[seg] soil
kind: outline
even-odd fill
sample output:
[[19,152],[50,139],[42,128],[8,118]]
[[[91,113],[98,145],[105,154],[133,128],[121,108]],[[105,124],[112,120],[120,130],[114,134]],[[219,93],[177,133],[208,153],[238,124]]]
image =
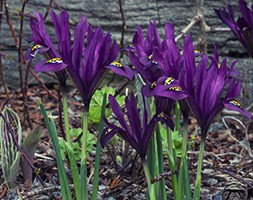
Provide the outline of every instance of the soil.
[[[219,116],[211,126],[207,135],[202,173],[202,180],[201,197],[203,200],[240,199],[253,199],[253,122],[246,120],[237,115],[228,115],[224,114]],[[52,85],[47,91],[38,86],[33,86],[28,89],[27,100],[30,122],[24,119],[24,105],[21,91],[9,91],[8,95],[2,91],[0,94],[0,108],[2,109],[4,105],[8,105],[18,113],[22,122],[24,137],[36,125],[41,124],[43,128],[41,140],[37,148],[33,163],[36,168],[36,172],[43,182],[43,187],[34,171],[33,181],[28,181],[24,182],[22,174],[20,172],[17,179],[17,187],[9,190],[4,182],[1,169],[0,184],[0,199],[6,200],[21,199],[52,199],[56,200],[61,199],[60,190],[57,174],[57,168],[54,151],[47,131],[44,124],[42,115],[38,109],[37,103],[40,98],[44,104],[45,108],[55,116],[55,120],[59,131],[59,137],[63,134],[58,116],[59,116],[57,86]],[[101,158],[99,193],[99,199],[145,199],[145,193],[146,187],[142,168],[136,153],[125,143],[120,140],[116,145],[108,145],[108,148],[104,148]],[[189,128],[189,152],[188,150],[190,177],[192,183],[194,183],[196,173],[199,145],[200,141],[199,132],[199,128],[195,119],[191,116]],[[70,123],[72,127],[80,127],[80,113],[82,109],[82,104],[76,90],[72,89],[69,93],[69,103]],[[165,178],[168,194],[168,199],[172,199],[171,195],[170,172],[166,155],[164,155],[165,173],[154,179]],[[92,151],[88,158],[88,174],[92,174],[95,155],[95,151]],[[112,158],[118,159],[117,155],[121,155],[123,167],[114,163]],[[90,131],[97,137],[97,127],[90,127]],[[66,172],[70,178],[71,175],[68,164],[66,166]],[[90,184],[90,188],[92,188],[92,178],[89,176]],[[128,148],[128,151],[123,151],[122,148]]]

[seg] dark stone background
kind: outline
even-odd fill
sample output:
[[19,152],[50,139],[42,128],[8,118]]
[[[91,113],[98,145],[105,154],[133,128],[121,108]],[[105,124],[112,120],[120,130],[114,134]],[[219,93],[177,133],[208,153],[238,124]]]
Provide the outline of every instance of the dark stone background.
[[[124,43],[126,47],[131,42],[134,31],[135,32],[137,25],[141,24],[143,28],[146,28],[150,20],[156,20],[158,28],[163,32],[163,27],[166,21],[172,22],[176,29],[176,35],[180,34],[180,32],[191,20],[196,14],[199,1],[195,0],[122,0],[126,24]],[[80,15],[86,15],[93,26],[101,25],[104,31],[110,31],[120,44],[121,32],[121,16],[119,10],[119,4],[118,0],[74,0],[68,1],[53,1],[53,6],[56,10],[63,9],[69,11],[72,25],[76,24]],[[228,57],[229,64],[233,60],[238,59],[237,67],[240,71],[244,79],[244,89],[241,97],[245,105],[249,105],[253,100],[253,88],[252,84],[253,72],[253,63],[240,43],[236,39],[234,35],[229,31],[212,31],[206,33],[207,45],[208,53],[212,53],[212,44],[216,44],[220,55]],[[11,35],[10,29],[6,21],[5,11],[3,12],[2,27],[0,34],[1,53],[9,56],[2,58],[2,65],[4,69],[4,78],[9,87],[17,87],[19,83],[18,80],[18,62],[12,58],[17,58],[17,54],[16,45]],[[30,46],[26,40],[31,33],[29,26],[29,15],[33,15],[34,11],[38,11],[45,13],[48,8],[50,0],[30,0],[26,6],[25,13],[23,40],[23,49],[25,50]],[[226,28],[217,17],[213,9],[228,5],[230,3],[236,7],[237,1],[221,0],[205,0],[203,13],[207,24],[211,27],[219,27]],[[7,0],[11,19],[14,28],[18,33],[19,27],[19,19],[18,10],[20,10],[22,5],[19,0]],[[195,25],[191,30],[195,42],[197,42],[202,35],[202,33],[199,25]],[[50,34],[53,35],[52,25],[50,22],[50,17],[47,17],[47,27]],[[179,44],[183,41],[180,38]],[[201,46],[196,47],[201,48]]]

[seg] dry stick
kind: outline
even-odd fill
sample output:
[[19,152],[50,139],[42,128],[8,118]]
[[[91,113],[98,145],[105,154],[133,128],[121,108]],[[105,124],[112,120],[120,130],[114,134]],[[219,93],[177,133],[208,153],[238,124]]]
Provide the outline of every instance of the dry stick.
[[197,15],[200,16],[200,20],[199,27],[200,25],[200,30],[201,36],[200,34],[201,48],[202,52],[207,53],[207,44],[206,40],[208,39],[206,39],[207,27],[208,27],[205,21],[204,14],[203,15],[204,5],[204,0],[199,0],[198,5],[197,11]]
[[18,40],[16,34],[16,33],[13,27],[12,22],[9,15],[8,5],[6,0],[4,0],[5,11],[6,15],[6,19],[7,23],[9,26],[10,30],[12,34],[12,36],[15,41],[16,46],[18,49]]
[[[121,35],[120,46],[121,50],[124,46],[124,38],[126,27],[126,23],[123,9],[122,4],[122,0],[117,1],[119,2],[119,10],[121,17],[122,24],[121,27]],[[123,57],[123,52],[121,52],[120,57],[120,61]]]
[[[18,53],[19,69],[20,83],[21,91],[23,95],[24,109],[24,120],[27,121],[29,127],[32,128],[30,117],[28,109],[27,100],[27,89],[28,69],[26,71],[25,77],[25,81],[23,84],[23,79],[22,62],[25,63],[26,63],[24,56],[22,47],[23,31],[24,16],[23,16],[25,9],[25,7],[29,0],[23,0],[22,2],[22,6],[20,14],[19,12],[20,19],[20,23],[19,36]],[[30,68],[30,61],[26,67],[29,68]]]
[[215,170],[217,170],[223,173],[227,174],[236,179],[240,182],[244,183],[245,184],[252,190],[253,190],[253,185],[247,181],[246,181],[241,177],[240,177],[237,175],[225,169],[223,169],[209,165],[205,166],[207,167]]
[[253,155],[251,151],[249,139],[248,141],[248,132],[246,126],[238,119],[234,117],[230,116],[224,116],[223,118],[222,116],[222,121],[226,128],[230,128],[229,127],[226,122],[225,119],[231,119],[236,121],[244,128],[246,143],[246,145],[241,142],[235,138],[235,137],[230,134],[229,135],[232,139],[239,143],[248,153],[251,159],[252,157],[253,159]]
[[[124,38],[126,26],[126,23],[124,15],[124,11],[122,5],[122,0],[120,0],[118,1],[119,5],[119,10],[121,17],[122,24],[121,27],[121,35],[120,44],[120,48],[123,48],[124,46]],[[120,53],[119,61],[120,63],[123,58],[124,53],[122,50]],[[112,78],[111,79],[108,83],[109,86],[114,80],[116,75],[117,74],[113,74]],[[122,85],[124,86],[119,89],[121,90],[126,86]]]
[[[20,26],[20,30],[19,39],[18,39],[15,31],[13,27],[12,22],[10,18],[8,6],[7,1],[4,1],[4,3],[6,15],[7,24],[8,24],[14,40],[16,45],[16,47],[18,50],[18,60],[19,64],[18,66],[19,70],[20,86],[21,91],[23,96],[24,106],[24,120],[28,120],[28,124],[30,125],[29,118],[26,117],[28,113],[27,111],[26,113],[27,107],[27,105],[25,101],[25,93],[23,85],[22,68],[22,63],[25,63],[24,55],[23,54],[21,44],[22,46],[22,40],[23,22],[23,17],[21,14]],[[25,5],[27,1],[26,0],[23,4],[21,13],[23,10],[24,12]]]
[[182,33],[178,35],[175,39],[177,41],[183,37],[194,25],[200,22],[201,18],[201,17],[198,13],[197,15],[193,17],[189,24],[180,32]]
[[[10,124],[2,113],[0,113],[0,115],[3,119],[7,127],[7,130],[8,128],[10,134],[15,146],[16,146],[22,157],[23,156],[24,158],[32,169],[35,170],[36,168],[31,162],[24,152],[21,147],[18,143],[14,135],[13,131],[11,127],[11,124]],[[35,174],[38,178],[42,185],[43,187],[44,185],[44,184],[40,176],[36,173]]]
[[45,21],[47,17],[51,8],[52,8],[53,0],[50,0],[50,1],[47,7],[46,12],[44,15],[44,19]]
[[[0,55],[0,79],[3,85],[4,91],[7,97],[7,103],[9,100],[9,94],[7,86],[4,79],[3,72],[2,59],[2,55]],[[1,0],[0,5],[0,34],[1,32],[2,23],[3,9],[3,5],[4,1],[2,0]],[[0,52],[2,47],[1,46],[1,41],[0,42]],[[0,39],[1,40],[1,38]]]
[[[52,97],[58,101],[59,101],[58,97],[50,92],[47,88],[43,82],[34,71],[30,68],[29,70],[30,72],[39,83],[47,93],[48,95]],[[77,102],[73,102],[68,100],[67,102],[71,104],[77,106],[81,106],[82,108],[83,104]]]
[[[151,180],[151,183],[154,183],[159,181],[163,179],[169,179],[169,177],[172,177],[170,176],[176,173],[176,171],[169,171],[171,172],[166,172],[155,177]],[[143,191],[143,192],[147,190],[147,186],[145,185],[143,186],[137,186],[137,188],[133,190],[130,194],[125,197],[124,199],[130,199],[135,195],[142,191]]]
[[[46,187],[35,189],[31,191],[26,193],[22,191],[22,192],[19,193],[24,196],[20,197],[24,200],[34,199],[35,198],[31,198],[35,196],[44,194],[47,195],[51,194],[56,191],[60,191],[60,186],[49,186],[47,187]],[[72,188],[75,186],[71,185],[69,186]]]
[[[116,188],[108,191],[103,194],[103,197],[107,197],[112,195],[113,194],[120,192],[124,189],[134,184],[139,185],[141,185],[142,182],[145,182],[145,177],[141,177],[143,178],[133,180],[129,182],[124,184],[123,186],[119,187]],[[170,176],[178,172],[174,171],[170,171],[168,172],[167,172],[160,174],[152,179],[151,182],[152,183],[154,183],[160,181],[162,179],[169,179]],[[142,186],[133,191],[135,192],[128,195],[127,194],[127,198],[136,194],[146,188],[146,185]]]

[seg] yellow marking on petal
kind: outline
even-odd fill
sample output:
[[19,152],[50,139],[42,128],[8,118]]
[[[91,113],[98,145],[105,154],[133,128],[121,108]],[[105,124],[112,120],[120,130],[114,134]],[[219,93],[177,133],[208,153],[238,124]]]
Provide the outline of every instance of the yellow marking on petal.
[[194,54],[197,55],[201,55],[202,53],[200,50],[196,49],[194,49]]
[[157,116],[163,118],[166,120],[167,120],[167,117],[163,114],[165,113],[161,113]]
[[148,59],[151,60],[153,56],[152,53],[149,57],[148,55]]
[[134,47],[134,44],[132,43],[128,46],[130,47]]
[[176,91],[182,91],[182,88],[181,87],[173,86],[175,87],[170,87],[169,90]]
[[218,63],[218,68],[222,67],[220,66],[222,65]]
[[152,59],[153,55],[151,54],[152,55],[148,56],[148,60],[152,60],[151,62],[153,64],[158,64],[156,60],[153,60]]
[[153,89],[155,86],[156,88],[156,81],[155,81],[151,84],[150,88]]
[[157,61],[153,60],[152,59],[152,64],[158,64]]
[[60,58],[53,58],[49,60],[48,59],[47,63],[53,63],[51,64],[58,63],[63,63],[62,59]]
[[197,49],[194,49],[194,53],[201,53],[201,51]]
[[122,67],[124,66],[120,63],[115,61],[110,64],[116,67]]
[[35,45],[32,47],[32,51],[35,51],[43,46],[39,45],[41,44],[36,44],[38,45]]
[[242,105],[237,101],[233,99],[234,100],[230,100],[229,103],[242,109],[243,109]]
[[109,127],[108,127],[105,133],[106,136],[112,129]]
[[43,47],[39,44],[35,45],[32,47],[30,55],[33,57],[35,57],[37,53],[38,53],[40,48],[41,48]]
[[169,77],[164,81],[164,85],[168,85],[175,81],[176,80],[171,77]]

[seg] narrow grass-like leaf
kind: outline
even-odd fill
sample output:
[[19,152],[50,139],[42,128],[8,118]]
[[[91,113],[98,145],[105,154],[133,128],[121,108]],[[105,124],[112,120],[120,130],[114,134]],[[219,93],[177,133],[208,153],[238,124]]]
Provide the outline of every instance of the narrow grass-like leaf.
[[94,174],[93,185],[92,196],[92,200],[97,200],[98,185],[99,173],[100,159],[101,155],[101,151],[100,138],[104,127],[104,123],[103,118],[105,116],[105,112],[106,104],[107,95],[108,94],[104,93],[103,100],[102,108],[100,118],[99,129],[97,143],[96,150],[95,165]]
[[[158,161],[158,170],[159,174],[162,174],[164,171],[163,165],[164,167],[163,158],[163,150],[161,134],[159,124],[157,124],[156,127],[156,135],[157,145]],[[160,198],[158,199],[164,200],[168,199],[166,197],[166,195],[165,180],[163,179],[159,181],[159,184],[160,194],[158,194]]]
[[77,166],[75,157],[73,149],[68,142],[64,141],[66,151],[67,151],[69,161],[71,169],[73,182],[74,184],[74,186],[76,197],[77,200],[81,200],[81,191],[80,180],[78,166]]
[[49,133],[53,144],[54,149],[56,153],[56,158],[58,170],[59,178],[61,189],[62,199],[64,200],[68,200],[72,199],[70,189],[68,182],[67,176],[64,168],[64,164],[61,157],[60,151],[60,147],[56,129],[55,124],[52,117],[48,118],[46,111],[42,103],[40,101],[39,105],[45,121]]

